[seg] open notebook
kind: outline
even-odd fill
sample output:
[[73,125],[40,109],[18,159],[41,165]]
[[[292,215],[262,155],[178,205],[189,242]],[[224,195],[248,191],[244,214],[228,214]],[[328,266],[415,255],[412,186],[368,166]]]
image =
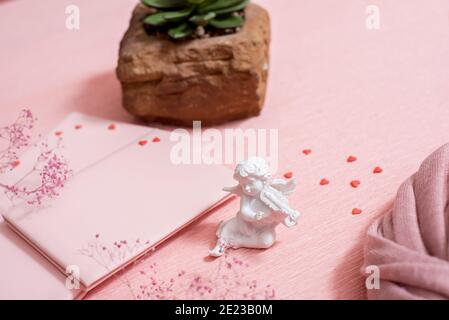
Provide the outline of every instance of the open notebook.
[[[174,165],[170,159],[170,153],[175,142],[170,142],[170,132],[141,126],[111,122],[79,114],[71,114],[47,139],[56,139],[54,133],[63,137],[63,153],[68,160],[74,175],[63,189],[59,197],[41,208],[22,204],[17,205],[3,212],[4,219],[12,229],[50,261],[64,274],[68,266],[79,270],[79,279],[84,289],[89,290],[121,268],[147,252],[192,221],[227,199],[228,195],[222,191],[222,187],[233,184],[231,171],[223,166],[211,165]],[[28,170],[34,156],[30,150],[15,174],[19,176]]]

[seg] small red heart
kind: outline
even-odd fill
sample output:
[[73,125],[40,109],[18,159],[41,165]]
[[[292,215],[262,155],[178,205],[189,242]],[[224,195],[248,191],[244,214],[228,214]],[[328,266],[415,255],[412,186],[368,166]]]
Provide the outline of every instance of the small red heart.
[[322,180],[321,178],[320,185],[324,186],[322,185],[328,185],[330,183],[329,180],[328,180],[324,178]]
[[141,140],[137,143],[141,146],[145,146],[148,142],[147,140]]
[[62,131],[58,131],[54,133],[56,134],[54,135],[59,136],[60,136],[64,133]]
[[351,156],[348,157],[347,160],[348,163],[355,162],[357,159],[357,157],[351,155]]
[[291,172],[286,172],[283,176],[287,179],[289,179],[293,177],[293,173]]
[[153,138],[152,142],[156,142],[156,143],[161,141],[162,140],[158,137],[154,137],[156,138]]
[[75,130],[78,130],[82,128],[82,125],[78,124],[76,125],[75,126]]
[[305,155],[309,155],[312,151],[311,149],[305,149],[301,152]]
[[380,167],[378,166],[374,168],[373,172],[374,174],[378,174],[383,172],[383,169]]
[[115,130],[116,129],[116,125],[115,124],[111,124],[108,126],[108,130]]
[[352,211],[353,216],[354,215],[358,215],[362,213],[363,212],[362,210],[358,208],[354,208]]
[[18,160],[14,160],[16,161],[11,162],[11,166],[14,168],[15,168],[20,165],[20,161]]
[[357,188],[360,184],[361,182],[358,180],[355,180],[351,181],[350,185],[354,188]]

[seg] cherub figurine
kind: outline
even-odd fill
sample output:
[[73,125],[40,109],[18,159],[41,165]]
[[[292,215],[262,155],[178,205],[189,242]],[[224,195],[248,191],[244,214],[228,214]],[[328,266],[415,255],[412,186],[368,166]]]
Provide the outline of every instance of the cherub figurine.
[[208,252],[212,256],[219,257],[229,248],[238,248],[242,247],[251,248],[268,248],[272,246],[276,238],[275,228],[281,222],[288,227],[295,226],[300,213],[289,206],[287,195],[291,194],[296,187],[296,180],[272,179],[267,163],[263,158],[253,157],[238,164],[234,173],[234,179],[238,181],[238,185],[234,187],[222,189],[240,196],[240,209],[235,217],[225,222],[221,222],[218,228],[217,233],[218,240],[216,246]]

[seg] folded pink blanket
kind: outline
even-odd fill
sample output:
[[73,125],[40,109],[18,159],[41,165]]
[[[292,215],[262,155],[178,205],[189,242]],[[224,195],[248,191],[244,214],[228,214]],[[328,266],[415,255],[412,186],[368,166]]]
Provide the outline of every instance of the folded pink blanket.
[[402,184],[399,190],[392,210],[376,222],[369,228],[365,248],[365,263],[362,272],[369,266],[378,266],[380,280],[378,289],[368,289],[368,299],[449,299],[449,212],[448,203],[449,163],[449,144],[446,144],[428,157],[423,163],[417,173],[412,176]]

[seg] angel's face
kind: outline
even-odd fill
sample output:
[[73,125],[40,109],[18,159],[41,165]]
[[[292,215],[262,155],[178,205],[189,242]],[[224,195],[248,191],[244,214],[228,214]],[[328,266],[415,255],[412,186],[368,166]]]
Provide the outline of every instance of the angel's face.
[[253,177],[245,177],[247,178],[243,178],[239,179],[240,185],[242,188],[243,192],[247,195],[251,196],[255,196],[257,195],[263,190],[264,184],[261,180]]

